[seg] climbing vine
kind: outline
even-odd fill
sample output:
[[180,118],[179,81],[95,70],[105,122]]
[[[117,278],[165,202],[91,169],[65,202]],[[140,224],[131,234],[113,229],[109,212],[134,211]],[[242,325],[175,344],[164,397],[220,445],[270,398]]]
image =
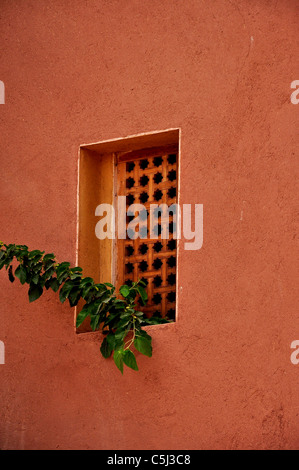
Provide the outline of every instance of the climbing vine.
[[22,285],[29,284],[28,292],[29,302],[35,301],[43,294],[44,290],[52,289],[55,293],[59,291],[59,299],[63,303],[68,299],[70,307],[75,307],[81,298],[86,302],[77,317],[75,326],[79,327],[88,316],[92,330],[101,330],[103,334],[100,350],[104,358],[113,357],[115,363],[122,374],[125,365],[134,370],[138,370],[136,358],[132,348],[149,357],[152,357],[152,338],[143,328],[143,326],[170,322],[169,320],[158,317],[147,318],[144,313],[138,310],[136,301],[138,300],[145,306],[147,301],[147,295],[143,281],[134,282],[131,286],[125,285],[120,287],[118,295],[115,294],[115,287],[110,283],[95,283],[91,277],[82,277],[82,267],[71,267],[69,262],[58,263],[54,254],[36,250],[30,251],[26,245],[5,244],[0,241],[0,270],[5,267],[8,272],[9,281],[14,282],[17,277]]

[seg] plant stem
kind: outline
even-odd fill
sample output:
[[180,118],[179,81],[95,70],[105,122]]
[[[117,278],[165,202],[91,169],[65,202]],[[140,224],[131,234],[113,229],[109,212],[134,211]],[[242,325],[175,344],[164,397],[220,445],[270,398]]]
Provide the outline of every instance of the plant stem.
[[[130,348],[133,343],[135,339],[135,330],[136,332],[135,325],[135,319],[133,319],[133,335],[132,339],[126,342],[125,346],[124,350],[125,348],[125,350],[130,349]],[[128,342],[129,344],[127,347]]]

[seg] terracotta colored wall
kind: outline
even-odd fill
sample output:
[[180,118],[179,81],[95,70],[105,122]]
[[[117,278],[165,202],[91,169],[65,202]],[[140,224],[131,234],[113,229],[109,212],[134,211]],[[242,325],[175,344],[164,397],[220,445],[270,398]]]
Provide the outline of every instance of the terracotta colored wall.
[[299,107],[290,103],[290,83],[299,78],[299,3],[295,0],[205,0],[127,0],[54,0],[0,0],[0,78],[6,85],[6,104],[0,106],[1,166],[1,239],[55,252],[59,259],[75,262],[77,162],[79,144],[179,126],[182,130],[181,153],[181,202],[204,204],[204,246],[199,252],[179,251],[179,321],[173,325],[153,329],[154,358],[138,357],[140,373],[127,369],[123,377],[111,362],[100,357],[97,334],[74,335],[73,310],[61,305],[51,292],[29,306],[25,287],[10,284],[4,272],[0,272],[0,338],[6,345],[6,365],[0,365],[0,449],[65,448],[100,449],[299,448],[298,398],[299,367],[290,363],[290,343],[298,337],[298,311],[295,307],[296,272],[295,263],[295,176],[297,168]]

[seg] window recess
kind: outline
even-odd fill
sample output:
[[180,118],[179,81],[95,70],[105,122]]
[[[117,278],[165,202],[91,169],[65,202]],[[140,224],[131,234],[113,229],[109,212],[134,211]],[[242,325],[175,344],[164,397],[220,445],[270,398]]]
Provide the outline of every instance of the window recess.
[[[93,277],[96,282],[112,282],[118,289],[122,284],[136,281],[140,278],[147,284],[148,300],[147,307],[139,307],[147,316],[160,315],[174,320],[176,315],[177,246],[173,233],[175,229],[173,214],[169,213],[169,239],[164,239],[160,236],[164,221],[163,214],[159,216],[155,229],[158,238],[150,239],[150,220],[148,215],[142,223],[147,237],[143,239],[109,239],[99,240],[95,234],[95,227],[99,219],[94,213],[99,204],[113,204],[117,219],[117,196],[126,196],[126,210],[133,203],[143,204],[148,212],[151,204],[174,204],[178,202],[178,155],[179,129],[171,129],[166,131],[89,144],[85,144],[80,147],[79,162],[77,264],[83,268],[83,275]],[[77,332],[91,331],[88,321],[79,328]],[[126,228],[134,217],[129,215],[126,219]]]

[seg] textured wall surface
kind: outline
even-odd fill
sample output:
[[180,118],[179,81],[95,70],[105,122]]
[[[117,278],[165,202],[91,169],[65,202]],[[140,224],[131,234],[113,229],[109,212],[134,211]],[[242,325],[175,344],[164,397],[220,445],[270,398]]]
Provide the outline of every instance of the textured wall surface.
[[295,0],[184,0],[75,0],[0,0],[0,79],[5,83],[6,103],[0,106],[0,179],[1,216],[0,239],[54,252],[59,260],[76,261],[76,205],[78,148],[80,144],[175,127],[181,127],[181,202],[204,204],[204,245],[198,252],[180,250],[178,323],[152,329],[154,358],[138,357],[139,373],[126,369],[123,377],[111,361],[101,358],[97,334],[74,334],[74,311],[50,292],[29,306],[26,286],[9,283],[5,272],[0,271],[0,338],[6,346],[6,364],[0,366],[0,449],[104,449],[299,448],[299,366],[292,365],[290,343],[298,338],[298,309],[295,304],[296,279],[295,250],[296,236],[295,213],[299,105],[290,104],[291,82],[299,78],[299,3]]

